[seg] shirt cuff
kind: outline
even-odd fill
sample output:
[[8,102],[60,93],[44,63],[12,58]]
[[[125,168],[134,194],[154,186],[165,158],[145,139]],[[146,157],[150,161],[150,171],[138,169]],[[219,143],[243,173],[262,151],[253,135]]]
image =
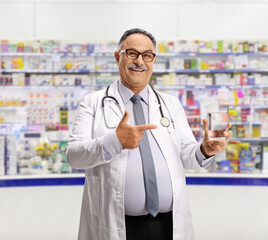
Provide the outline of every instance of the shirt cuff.
[[201,142],[197,148],[196,149],[196,153],[195,151],[196,158],[200,166],[205,168],[209,166],[211,162],[215,157],[215,155],[212,156],[208,158],[205,157],[201,150]]
[[115,131],[112,131],[114,132],[108,134],[104,136],[103,141],[103,155],[105,160],[108,161],[113,157],[118,154],[122,151],[122,146],[119,140],[118,139]]

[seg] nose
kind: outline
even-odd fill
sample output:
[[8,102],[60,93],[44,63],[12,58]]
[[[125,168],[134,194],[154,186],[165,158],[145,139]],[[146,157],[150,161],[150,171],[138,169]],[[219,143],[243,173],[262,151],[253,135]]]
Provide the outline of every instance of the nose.
[[144,62],[142,58],[142,54],[139,54],[138,58],[134,60],[134,63],[138,65],[139,66],[143,64]]

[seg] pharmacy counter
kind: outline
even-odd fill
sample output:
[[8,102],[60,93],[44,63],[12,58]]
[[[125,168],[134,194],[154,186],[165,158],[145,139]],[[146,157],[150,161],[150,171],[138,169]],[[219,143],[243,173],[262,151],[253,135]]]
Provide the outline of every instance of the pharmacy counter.
[[[16,187],[39,186],[67,186],[84,185],[84,174],[52,174],[50,175],[26,175],[8,176],[4,176],[0,177],[0,187]],[[268,174],[216,174],[212,173],[208,174],[200,173],[186,173],[186,179],[187,185],[233,185],[237,186],[241,185],[252,186],[268,186]]]
[[[19,239],[35,240],[59,239],[70,240],[77,239],[83,191],[84,178],[84,174],[68,174],[54,175],[13,176],[6,176],[0,177],[0,239],[14,240]],[[249,240],[253,239],[264,240],[268,239],[267,223],[268,215],[268,175],[230,174],[207,174],[187,173],[186,176],[187,185],[186,189],[191,209],[195,235],[197,240],[208,239],[227,240],[235,240],[240,239]]]

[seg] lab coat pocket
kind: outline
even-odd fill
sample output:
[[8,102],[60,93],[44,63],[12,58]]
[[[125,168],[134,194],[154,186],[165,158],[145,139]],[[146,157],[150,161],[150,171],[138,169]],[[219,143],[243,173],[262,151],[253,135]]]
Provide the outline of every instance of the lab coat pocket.
[[87,186],[88,199],[89,209],[90,214],[97,216],[99,216],[100,204],[100,177],[96,176],[86,176]]

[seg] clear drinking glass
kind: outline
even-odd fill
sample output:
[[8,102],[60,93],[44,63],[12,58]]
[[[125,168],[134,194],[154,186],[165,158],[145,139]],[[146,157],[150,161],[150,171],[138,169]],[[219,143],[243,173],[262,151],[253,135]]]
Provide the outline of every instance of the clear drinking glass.
[[227,130],[228,115],[228,109],[227,111],[221,112],[222,111],[216,112],[210,112],[207,114],[208,120],[209,139],[212,140],[224,140],[226,139],[224,135],[223,134],[224,131]]

